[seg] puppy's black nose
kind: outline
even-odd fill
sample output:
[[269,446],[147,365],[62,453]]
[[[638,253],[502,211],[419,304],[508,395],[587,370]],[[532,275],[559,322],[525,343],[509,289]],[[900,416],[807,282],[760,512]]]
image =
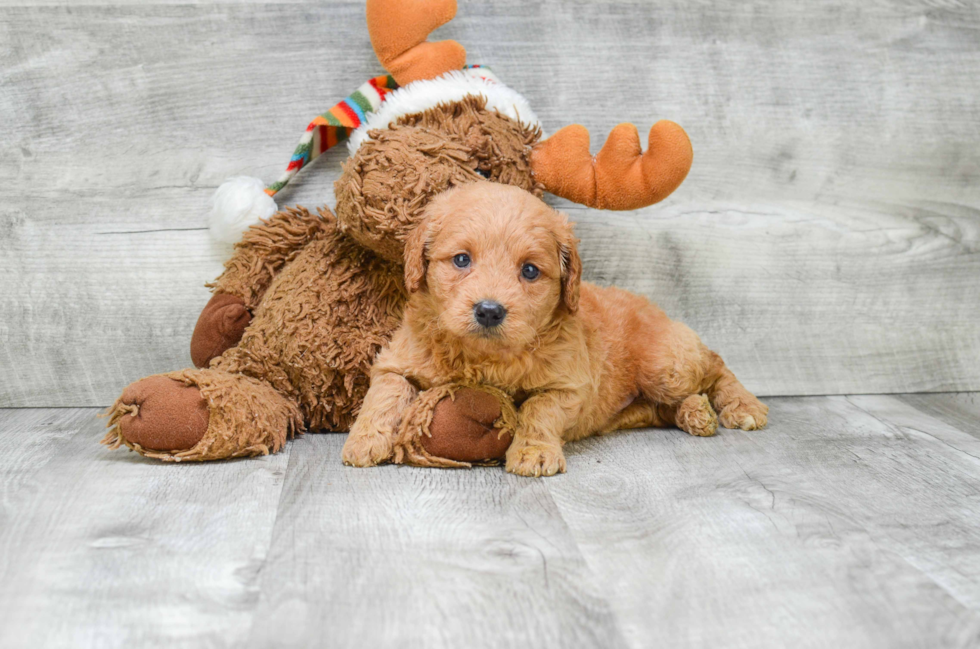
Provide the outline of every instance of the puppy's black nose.
[[507,312],[504,306],[495,301],[487,300],[483,300],[474,305],[473,309],[475,319],[480,326],[488,328],[499,326],[505,318]]

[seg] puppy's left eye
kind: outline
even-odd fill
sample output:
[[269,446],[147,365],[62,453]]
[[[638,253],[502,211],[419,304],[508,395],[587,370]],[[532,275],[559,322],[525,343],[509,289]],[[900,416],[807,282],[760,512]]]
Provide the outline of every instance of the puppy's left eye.
[[521,274],[523,278],[529,281],[533,281],[537,279],[540,275],[540,271],[537,267],[529,263],[522,265]]
[[469,255],[465,253],[461,253],[453,256],[453,263],[456,268],[463,269],[469,267],[471,263],[471,259]]

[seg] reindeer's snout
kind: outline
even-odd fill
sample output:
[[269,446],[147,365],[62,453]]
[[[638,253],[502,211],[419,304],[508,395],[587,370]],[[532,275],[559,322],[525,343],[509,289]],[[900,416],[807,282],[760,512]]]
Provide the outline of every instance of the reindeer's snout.
[[498,302],[491,300],[482,300],[474,305],[473,310],[474,318],[481,327],[489,329],[496,327],[502,324],[506,316],[507,312],[506,308]]

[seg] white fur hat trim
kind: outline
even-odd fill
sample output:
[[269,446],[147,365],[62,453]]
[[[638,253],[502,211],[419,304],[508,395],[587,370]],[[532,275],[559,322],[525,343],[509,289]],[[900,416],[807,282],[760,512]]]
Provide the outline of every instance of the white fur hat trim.
[[348,150],[353,156],[363,142],[369,138],[368,131],[388,128],[390,124],[402,116],[422,112],[448,102],[458,101],[469,95],[486,97],[488,110],[496,110],[528,127],[540,126],[539,120],[524,97],[509,87],[499,82],[488,68],[474,67],[456,71],[452,71],[434,79],[416,81],[390,93],[377,111],[370,114],[362,125],[352,132],[348,140]]

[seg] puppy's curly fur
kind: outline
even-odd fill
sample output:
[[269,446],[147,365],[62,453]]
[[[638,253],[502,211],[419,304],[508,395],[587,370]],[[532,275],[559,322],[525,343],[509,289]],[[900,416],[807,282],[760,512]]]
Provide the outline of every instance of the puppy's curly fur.
[[[603,288],[580,281],[581,264],[571,226],[565,216],[519,188],[479,181],[447,192],[430,203],[424,220],[406,242],[404,278],[411,294],[402,325],[372,367],[372,384],[344,449],[344,461],[361,467],[389,460],[393,438],[403,412],[421,390],[453,382],[489,384],[501,389],[520,404],[514,439],[507,452],[506,467],[509,472],[530,476],[552,475],[566,469],[562,443],[622,428],[675,425],[693,435],[712,436],[718,425],[753,430],[766,425],[768,408],[742,386],[717,354],[706,348],[690,328],[673,321],[647,299],[616,288]],[[489,302],[502,306],[505,316],[492,321],[477,317],[476,305]]]

